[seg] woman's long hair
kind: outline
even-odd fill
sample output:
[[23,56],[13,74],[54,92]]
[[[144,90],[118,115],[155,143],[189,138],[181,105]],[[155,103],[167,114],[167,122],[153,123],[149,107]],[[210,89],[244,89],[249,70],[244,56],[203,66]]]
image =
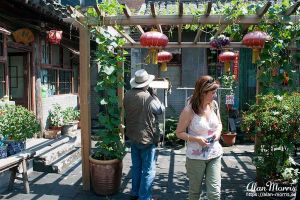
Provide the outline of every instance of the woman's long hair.
[[202,113],[203,99],[207,92],[211,91],[216,90],[219,86],[214,79],[210,76],[201,76],[196,82],[194,91],[190,101],[191,106],[193,110],[196,114],[200,114]]

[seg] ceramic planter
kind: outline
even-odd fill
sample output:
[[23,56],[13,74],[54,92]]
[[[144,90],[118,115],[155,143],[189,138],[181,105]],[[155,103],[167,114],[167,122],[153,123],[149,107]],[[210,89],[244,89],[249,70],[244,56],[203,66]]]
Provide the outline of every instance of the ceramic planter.
[[0,160],[2,158],[6,158],[7,156],[7,146],[5,145],[1,146],[0,147]]
[[90,172],[92,188],[97,195],[110,195],[116,193],[119,189],[121,184],[122,170],[123,165],[122,164],[122,160],[116,160],[118,159],[110,160],[98,160],[94,159],[90,156],[89,158],[90,162]]
[[72,133],[72,132],[77,130],[78,126],[78,121],[73,121],[75,122],[69,122],[69,123],[62,126],[62,134],[63,134],[67,135]]
[[225,145],[230,146],[234,145],[236,140],[236,135],[238,134],[234,133],[222,133],[222,136],[221,136],[223,140]]
[[7,156],[10,156],[18,153],[26,149],[26,142],[24,141],[17,141],[11,140],[7,140],[3,142],[7,145]]

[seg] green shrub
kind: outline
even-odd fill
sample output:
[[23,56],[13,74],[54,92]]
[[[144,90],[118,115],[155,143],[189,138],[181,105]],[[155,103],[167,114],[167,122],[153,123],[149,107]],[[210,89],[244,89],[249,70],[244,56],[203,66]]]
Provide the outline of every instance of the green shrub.
[[1,134],[6,138],[13,140],[19,141],[24,140],[27,138],[32,138],[35,134],[41,130],[40,125],[36,119],[36,117],[34,113],[21,106],[19,106],[9,105],[2,108],[1,107],[0,120],[0,134]]
[[71,107],[67,107],[66,109],[62,111],[63,120],[63,124],[67,124],[71,122],[73,122],[79,120],[80,115],[80,111]]
[[49,122],[49,126],[52,127],[60,127],[62,126],[64,122],[63,117],[62,109],[60,105],[56,103],[57,104],[53,104],[53,110],[52,108],[49,112],[48,120]]
[[249,110],[243,113],[242,129],[250,134],[257,135],[259,139],[255,154],[254,164],[256,165],[257,169],[262,177],[268,180],[281,179],[294,183],[297,179],[298,175],[296,174],[299,172],[292,167],[293,160],[291,156],[294,153],[295,143],[299,142],[300,122],[300,93],[292,93],[290,94],[286,94],[282,96],[270,94],[262,96],[258,96],[258,104],[250,106]]
[[176,131],[178,120],[179,119],[173,118],[168,118],[167,120],[166,118],[165,131],[165,141],[166,145],[171,146],[179,146],[184,144],[184,141],[180,139],[176,136]]

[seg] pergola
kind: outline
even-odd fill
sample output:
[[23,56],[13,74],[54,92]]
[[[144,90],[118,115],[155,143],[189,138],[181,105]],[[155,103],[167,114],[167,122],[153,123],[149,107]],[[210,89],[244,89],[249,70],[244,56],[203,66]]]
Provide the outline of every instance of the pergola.
[[[99,16],[95,17],[87,17],[82,13],[74,8],[69,7],[69,11],[76,17],[63,19],[67,22],[79,28],[80,36],[80,91],[79,95],[80,99],[82,144],[82,172],[83,190],[90,190],[90,179],[89,160],[91,145],[91,124],[90,101],[90,34],[89,27],[93,27],[108,26],[114,29],[114,25],[127,26],[135,26],[140,33],[144,33],[144,27],[149,26],[155,26],[159,32],[163,32],[163,26],[177,26],[178,36],[177,42],[169,42],[165,48],[210,48],[209,42],[203,42],[199,41],[200,37],[203,32],[201,28],[207,24],[218,26],[218,29],[215,33],[215,37],[224,31],[226,27],[233,24],[233,20],[227,20],[225,15],[211,15],[212,2],[207,2],[205,12],[204,14],[195,16],[183,14],[183,8],[184,4],[181,1],[178,5],[178,11],[177,15],[158,15],[156,11],[157,10],[154,3],[150,3],[151,15],[132,15],[128,8],[124,3],[123,13],[122,15],[114,16],[109,16],[99,10],[98,6],[93,7]],[[258,10],[255,15],[241,16],[234,23],[243,25],[243,32],[247,32],[249,26],[258,24],[262,19],[272,4],[269,0],[265,5]],[[197,24],[199,27],[193,41],[189,42],[182,41],[182,27],[187,24]],[[285,16],[291,16],[285,23],[294,22],[294,23],[299,22],[300,18],[299,16],[293,15],[297,10],[300,5],[300,1],[296,1],[285,13],[281,14]],[[129,35],[116,29],[127,41],[124,48],[147,48],[142,46]],[[231,42],[228,48],[248,48],[240,42]],[[119,102],[122,102],[124,92],[124,88],[118,90]],[[273,20],[264,18],[265,22],[272,24]],[[290,47],[292,49],[296,48],[292,43]],[[120,67],[123,67],[123,63],[120,63]],[[102,19],[100,24],[100,18]]]

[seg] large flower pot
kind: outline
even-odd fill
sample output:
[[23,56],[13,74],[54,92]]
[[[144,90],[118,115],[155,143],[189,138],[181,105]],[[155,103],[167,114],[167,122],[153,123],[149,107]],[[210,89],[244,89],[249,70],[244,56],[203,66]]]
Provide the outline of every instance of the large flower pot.
[[7,144],[7,156],[10,156],[18,153],[25,150],[26,148],[26,142],[24,141],[19,141],[9,140],[5,140],[4,143]]
[[222,133],[222,138],[225,145],[230,146],[234,145],[236,140],[236,135],[238,134],[234,133]]
[[6,158],[7,156],[7,146],[5,145],[1,146],[0,147],[0,160],[2,158]]
[[121,184],[122,170],[123,165],[122,164],[122,160],[116,160],[118,159],[110,160],[98,160],[94,159],[90,156],[89,158],[90,162],[90,172],[92,188],[97,195],[110,195],[116,193],[119,189]]
[[76,131],[78,127],[78,121],[73,121],[75,122],[69,122],[69,123],[62,126],[62,134],[64,135],[68,135],[72,134],[72,132]]

